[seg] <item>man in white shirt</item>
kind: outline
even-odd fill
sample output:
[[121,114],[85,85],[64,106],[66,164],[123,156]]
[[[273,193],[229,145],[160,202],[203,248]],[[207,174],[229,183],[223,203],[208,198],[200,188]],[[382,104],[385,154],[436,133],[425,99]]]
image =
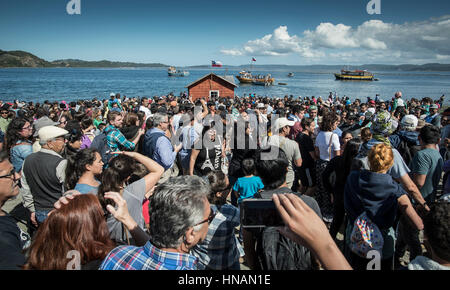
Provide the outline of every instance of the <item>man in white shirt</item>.
[[402,98],[402,92],[398,91],[400,92],[396,92],[395,95],[396,100],[397,98],[397,107],[403,107],[405,106],[404,101]]
[[294,121],[290,121],[286,118],[279,118],[275,121],[273,135],[269,137],[267,141],[268,145],[276,146],[282,149],[285,153],[289,162],[288,171],[286,177],[286,183],[288,188],[292,188],[295,177],[295,167],[301,167],[302,161],[300,150],[297,142],[294,141],[287,138],[290,132],[291,128],[295,123]]
[[151,118],[152,114],[150,110],[148,108],[149,103],[148,98],[144,97],[141,100],[141,105],[139,109],[139,111],[143,111],[145,113],[145,117],[146,121],[150,116]]

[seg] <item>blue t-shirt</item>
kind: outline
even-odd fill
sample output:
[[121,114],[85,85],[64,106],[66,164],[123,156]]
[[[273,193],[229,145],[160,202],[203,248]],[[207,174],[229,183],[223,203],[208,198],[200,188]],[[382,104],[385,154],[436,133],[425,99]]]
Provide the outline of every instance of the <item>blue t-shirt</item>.
[[75,190],[76,190],[83,194],[93,194],[97,195],[98,191],[98,185],[97,187],[91,186],[87,184],[83,184],[77,183],[74,189]]
[[259,176],[253,176],[251,177],[242,177],[237,180],[233,187],[233,190],[239,193],[238,203],[241,203],[243,199],[252,198],[259,190],[264,188],[264,186]]

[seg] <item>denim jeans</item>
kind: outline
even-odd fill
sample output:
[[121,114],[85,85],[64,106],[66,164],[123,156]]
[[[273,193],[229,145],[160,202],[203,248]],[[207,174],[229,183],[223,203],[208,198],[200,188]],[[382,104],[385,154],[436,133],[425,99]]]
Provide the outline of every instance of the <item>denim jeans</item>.
[[38,224],[39,225],[43,223],[47,217],[50,212],[50,210],[36,210],[35,212],[36,220]]

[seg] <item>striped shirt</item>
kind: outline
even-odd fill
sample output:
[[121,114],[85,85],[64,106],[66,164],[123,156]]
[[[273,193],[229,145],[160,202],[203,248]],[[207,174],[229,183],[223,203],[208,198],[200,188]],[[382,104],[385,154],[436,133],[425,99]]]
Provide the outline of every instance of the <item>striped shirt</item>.
[[119,145],[123,148],[127,150],[134,150],[135,146],[136,145],[132,142],[128,141],[124,135],[120,132],[120,130],[112,125],[108,125],[103,132],[107,132],[107,144],[111,151],[112,152],[120,151]]
[[148,241],[143,247],[125,246],[120,246],[112,250],[105,259],[100,266],[99,270],[196,270],[197,258],[191,255],[172,252],[162,251],[154,246]]
[[217,270],[230,269],[234,265],[239,265],[239,257],[244,255],[244,250],[234,234],[235,229],[240,223],[240,213],[239,209],[231,205],[225,204],[219,208],[215,205],[211,205],[211,210],[217,213],[208,228],[207,236],[204,241],[196,245],[190,252],[199,259],[198,264],[198,270],[210,269]]

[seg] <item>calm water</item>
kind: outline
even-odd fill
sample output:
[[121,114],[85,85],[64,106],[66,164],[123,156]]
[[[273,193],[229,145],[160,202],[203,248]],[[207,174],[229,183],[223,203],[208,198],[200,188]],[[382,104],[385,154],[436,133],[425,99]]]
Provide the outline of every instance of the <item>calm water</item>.
[[[172,92],[176,95],[187,90],[187,85],[212,71],[220,75],[225,74],[225,69],[191,69],[189,77],[168,77],[166,70],[161,68],[154,69],[150,68],[128,69],[72,68],[15,68],[11,69],[0,69],[0,98],[4,101],[12,101],[16,99],[29,101],[58,100],[63,100],[67,101],[97,97],[102,98],[109,98],[110,92],[119,93],[130,97],[137,96],[145,96],[164,95]],[[354,81],[336,81],[332,71],[307,73],[293,71],[296,75],[292,78],[287,78],[288,70],[269,71],[260,71],[253,69],[255,74],[271,73],[276,80],[276,86],[265,87],[248,85],[241,85],[236,90],[236,95],[241,96],[245,94],[254,93],[258,95],[273,97],[282,97],[286,95],[303,96],[328,96],[329,92],[336,92],[338,96],[348,96],[352,98],[363,98],[379,94],[386,100],[391,98],[396,91],[401,90],[406,99],[413,97],[420,98],[429,96],[436,99],[443,95],[450,96],[450,72],[373,72],[379,81],[366,82]],[[229,70],[226,74],[236,76],[239,72]],[[288,83],[284,86],[277,83]]]

